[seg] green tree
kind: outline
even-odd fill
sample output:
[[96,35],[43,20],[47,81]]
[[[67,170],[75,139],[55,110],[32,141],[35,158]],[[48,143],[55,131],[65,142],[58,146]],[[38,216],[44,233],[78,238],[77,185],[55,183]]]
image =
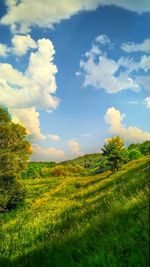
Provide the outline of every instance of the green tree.
[[5,109],[0,108],[0,210],[8,209],[15,205],[19,200],[21,196],[22,192],[21,187],[19,183],[19,179],[22,172],[27,168],[29,157],[31,153],[31,147],[29,142],[27,139],[27,134],[25,128],[19,124],[12,122],[9,114]]
[[135,143],[137,144],[133,143],[128,146],[128,151],[131,150],[132,150],[134,149],[139,150],[139,144]]
[[123,163],[127,161],[127,151],[125,147],[124,146],[124,140],[118,136],[117,136],[110,138],[106,144],[104,144],[104,147],[102,149],[102,155],[106,158],[107,162],[108,165],[111,170],[117,170],[121,167]]
[[140,152],[144,155],[150,155],[150,141],[145,141],[145,142],[139,145],[139,148]]
[[129,150],[128,154],[129,160],[132,160],[137,159],[142,156],[141,152],[137,149],[132,149],[130,150]]

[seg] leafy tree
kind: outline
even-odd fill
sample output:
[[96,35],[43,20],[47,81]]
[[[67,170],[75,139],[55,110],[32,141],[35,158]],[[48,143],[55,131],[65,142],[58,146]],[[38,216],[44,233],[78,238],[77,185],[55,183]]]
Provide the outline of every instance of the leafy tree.
[[12,122],[9,114],[5,109],[0,108],[0,210],[4,210],[5,208],[9,208],[13,206],[17,202],[18,202],[21,196],[22,191],[19,183],[19,179],[22,172],[26,169],[31,151],[31,147],[29,142],[27,139],[27,134],[25,128],[19,124]]
[[128,146],[128,150],[130,150],[134,149],[139,150],[139,144],[135,143],[137,144],[133,143]]
[[150,141],[145,141],[145,142],[139,145],[139,148],[140,152],[144,155],[150,155]]
[[108,163],[109,168],[112,170],[118,170],[125,161],[127,161],[127,151],[125,147],[124,146],[124,140],[118,136],[116,136],[111,138],[108,140],[108,144],[107,142],[102,149],[102,154],[106,159]]
[[137,159],[142,156],[141,152],[137,149],[132,149],[130,150],[129,150],[128,154],[129,160],[132,160]]

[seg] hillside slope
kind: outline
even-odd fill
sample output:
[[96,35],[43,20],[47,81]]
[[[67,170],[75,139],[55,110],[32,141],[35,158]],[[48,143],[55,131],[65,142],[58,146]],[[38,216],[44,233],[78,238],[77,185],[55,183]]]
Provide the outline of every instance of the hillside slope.
[[0,235],[1,253],[0,266],[11,267],[79,267],[99,267],[112,266],[117,267],[148,266],[148,195],[149,165],[148,158],[147,157],[128,163],[118,172],[112,174],[108,171],[102,174],[91,177],[75,177],[36,179],[23,180],[26,190],[26,197],[23,204],[16,209],[6,214],[1,214],[1,228]]

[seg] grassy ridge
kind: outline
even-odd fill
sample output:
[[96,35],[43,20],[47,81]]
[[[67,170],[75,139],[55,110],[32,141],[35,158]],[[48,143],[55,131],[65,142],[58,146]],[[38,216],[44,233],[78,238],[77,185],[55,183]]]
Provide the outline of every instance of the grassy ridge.
[[91,177],[75,177],[36,179],[22,180],[27,191],[27,196],[22,206],[7,214],[1,214],[1,229],[0,233],[1,243],[1,255],[0,266],[11,267],[73,267],[78,266],[83,267],[112,266],[116,267],[139,266],[148,266],[148,185],[149,169],[148,158],[146,157],[126,164],[120,171],[112,174],[109,170],[102,174]]

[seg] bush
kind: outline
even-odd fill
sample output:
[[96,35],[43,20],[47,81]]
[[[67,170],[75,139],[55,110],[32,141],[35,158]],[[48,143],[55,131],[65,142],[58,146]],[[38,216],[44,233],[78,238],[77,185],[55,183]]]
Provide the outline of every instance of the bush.
[[131,149],[133,150],[129,150],[128,155],[129,160],[132,160],[137,159],[142,156],[141,152],[137,149]]
[[67,165],[58,165],[54,167],[50,168],[43,168],[42,171],[42,176],[45,177],[51,176],[55,177],[66,176],[83,176],[87,175],[87,172],[85,168],[79,165],[73,165],[69,164]]
[[21,175],[23,179],[28,178],[35,178],[39,177],[39,172],[36,170],[37,169],[32,166],[29,166],[27,170],[26,171],[21,174],[23,175]]

